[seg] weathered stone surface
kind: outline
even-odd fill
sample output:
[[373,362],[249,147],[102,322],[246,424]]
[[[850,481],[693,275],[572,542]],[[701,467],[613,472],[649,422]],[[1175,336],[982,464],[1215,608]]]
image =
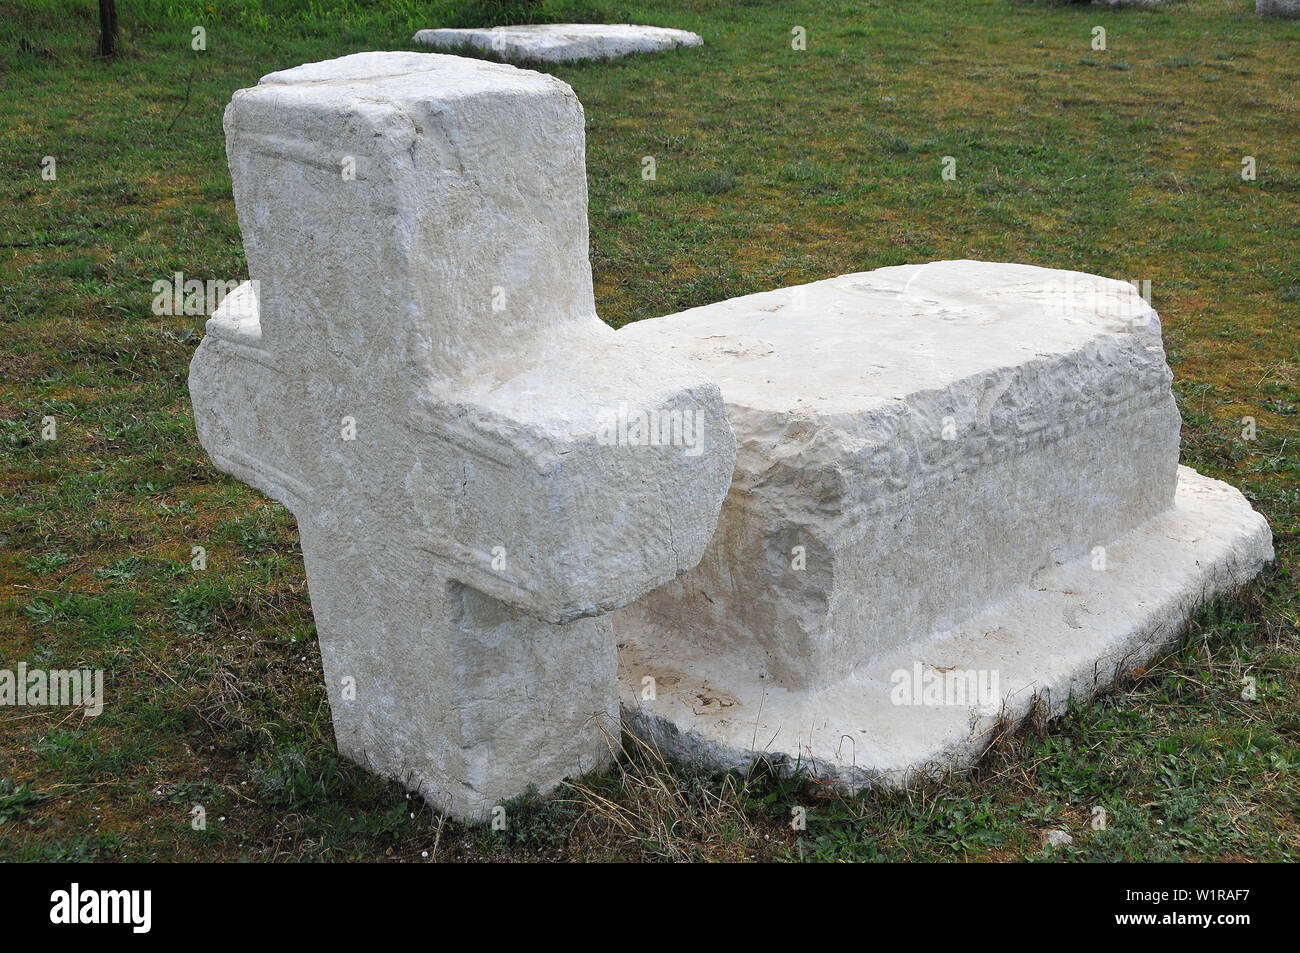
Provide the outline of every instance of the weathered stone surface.
[[654,53],[678,47],[702,46],[704,40],[697,34],[683,30],[628,24],[545,24],[537,25],[505,26],[483,29],[432,29],[418,31],[413,38],[414,42],[441,49],[458,49],[468,46],[495,53],[506,59],[525,61],[561,62],[610,59],[637,53]]
[[[1173,497],[1180,421],[1172,398],[1156,315],[1129,284],[1019,265],[957,261],[891,268],[735,299],[627,327],[619,335],[669,348],[720,384],[740,447],[736,471],[718,532],[700,568],[648,597],[647,607],[680,620],[680,638],[717,651],[758,642],[753,665],[791,689],[821,684],[902,642],[944,631],[1044,566],[1074,558],[1169,507]],[[745,573],[746,599],[733,601],[737,571]],[[801,546],[806,569],[792,569]]]
[[[961,261],[897,267],[742,298],[628,326],[619,334],[668,347],[720,383],[739,448],[735,478],[711,547],[697,568],[616,614],[625,720],[678,757],[738,768],[760,753],[850,787],[903,782],[934,767],[963,766],[979,755],[998,716],[1022,717],[1038,694],[1057,712],[1070,694],[1089,696],[1176,635],[1195,604],[1250,579],[1273,554],[1268,527],[1234,489],[1177,468],[1179,426],[1155,312],[1124,282],[1023,266]],[[996,682],[971,705],[961,697],[937,706],[894,704],[895,673],[992,672]]]
[[[606,732],[617,730],[616,651],[607,619],[591,618],[638,597],[695,564],[711,536],[732,469],[734,444],[716,385],[651,345],[620,339],[595,314],[589,269],[582,108],[568,86],[548,76],[457,56],[371,52],[273,74],[235,95],[224,118],[235,199],[252,281],[222,305],[191,364],[190,385],[198,434],[217,466],[287,505],[297,518],[340,752],[411,786],[456,814],[474,816],[532,783],[543,789],[606,760]],[[621,405],[691,421],[690,445],[644,447],[606,438]]]
[[1179,423],[1155,312],[1126,284],[1074,273],[968,261],[895,267],[724,302],[611,331],[595,316],[589,268],[582,109],[568,86],[550,77],[469,58],[423,54],[362,54],[275,74],[236,94],[226,114],[228,153],[251,279],[218,310],[192,363],[190,383],[199,438],[218,466],[283,502],[297,514],[339,750],[462,816],[604,762],[621,700],[625,723],[676,756],[730,769],[764,755],[848,788],[897,783],[976,759],[998,723],[1094,693],[1154,655],[1205,598],[1248,581],[1273,555],[1268,527],[1236,490],[1177,466]]
[[1262,16],[1272,16],[1292,18],[1300,17],[1300,0],[1256,0],[1256,13]]

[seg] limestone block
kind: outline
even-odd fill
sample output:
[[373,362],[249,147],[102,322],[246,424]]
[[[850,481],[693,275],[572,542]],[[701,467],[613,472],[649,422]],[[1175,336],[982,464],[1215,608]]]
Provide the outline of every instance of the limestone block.
[[674,618],[681,639],[716,650],[757,643],[751,662],[769,679],[796,689],[824,683],[904,641],[940,634],[1045,566],[1075,558],[1171,506],[1180,427],[1155,313],[1128,284],[1020,265],[956,261],[897,267],[739,298],[628,326],[618,333],[632,340],[662,343],[720,384],[739,446],[736,471],[718,531],[700,567],[649,596],[640,608]]
[[[904,783],[932,769],[968,765],[980,754],[999,718],[1022,718],[1037,697],[1058,713],[1071,695],[1091,696],[1175,637],[1198,603],[1250,580],[1273,555],[1268,526],[1235,490],[1178,467],[1179,425],[1155,311],[1125,282],[1019,265],[956,261],[894,267],[741,298],[627,326],[619,335],[665,345],[720,384],[738,444],[736,472],[713,543],[697,568],[616,614],[625,722],[675,756],[721,768],[743,768],[760,755],[847,787]],[[950,672],[970,680],[946,685]]]
[[469,46],[512,60],[554,62],[611,59],[637,53],[652,53],[675,48],[700,46],[704,42],[698,34],[683,30],[628,24],[543,24],[537,25],[503,26],[484,29],[430,29],[417,31],[412,42],[442,49],[454,50]]
[[[234,194],[252,282],[223,302],[191,364],[190,386],[199,438],[217,466],[287,505],[297,517],[340,753],[401,780],[459,816],[476,816],[503,799],[604,763],[617,714],[616,651],[609,622],[595,616],[633,600],[694,565],[706,548],[731,476],[735,446],[716,385],[655,346],[620,339],[595,315],[588,256],[582,107],[567,85],[549,76],[459,56],[370,52],[272,74],[234,96],[224,118]],[[677,423],[676,442],[620,441],[613,423],[625,409]]]

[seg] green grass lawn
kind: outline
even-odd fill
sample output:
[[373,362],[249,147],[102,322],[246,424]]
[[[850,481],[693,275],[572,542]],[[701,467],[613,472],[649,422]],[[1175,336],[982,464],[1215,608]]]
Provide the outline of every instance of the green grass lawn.
[[[0,708],[0,859],[471,859],[504,858],[1287,860],[1300,851],[1300,595],[1300,21],[1259,20],[1252,0],[1187,0],[1153,11],[1051,5],[1035,0],[908,0],[585,5],[577,14],[685,28],[705,36],[704,49],[554,69],[586,106],[593,266],[599,312],[613,326],[741,294],[903,262],[965,257],[1024,262],[1151,282],[1183,415],[1183,462],[1240,487],[1272,524],[1279,561],[1254,588],[1206,609],[1170,655],[1097,703],[999,740],[979,773],[896,794],[838,798],[805,781],[709,776],[634,752],[612,773],[583,780],[553,801],[511,804],[507,832],[440,822],[427,806],[337,758],[295,526],[287,511],[214,469],[195,438],[185,377],[205,318],[153,316],[151,284],[172,275],[225,280],[247,276],[224,156],[221,114],[233,91],[274,70],[368,49],[409,49],[412,32],[463,18],[444,3],[316,0],[302,13],[286,0],[119,0],[124,51],[113,63],[96,59],[94,0],[0,0],[0,667],[104,668],[108,707],[94,720],[65,709]],[[1069,828],[1074,847],[1044,849],[1044,831]],[[943,156],[956,158],[957,180],[940,179]],[[807,808],[807,830],[791,830],[793,807]],[[206,831],[191,828],[192,804],[205,807]],[[807,50],[791,49],[793,26],[807,29]],[[192,546],[206,548],[207,569],[191,569]],[[1258,178],[1242,181],[1242,157],[1255,157]],[[645,155],[655,156],[657,180],[640,177]],[[192,27],[206,30],[206,51],[191,49]],[[1107,28],[1107,50],[1091,48],[1096,25]],[[1245,676],[1258,682],[1254,701],[1240,697]],[[56,421],[57,440],[40,439],[45,417]],[[42,178],[43,157],[55,156],[57,178]]]

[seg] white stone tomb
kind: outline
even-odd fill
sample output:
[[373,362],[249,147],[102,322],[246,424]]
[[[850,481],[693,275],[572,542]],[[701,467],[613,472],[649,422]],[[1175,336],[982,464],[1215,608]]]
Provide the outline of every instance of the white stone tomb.
[[671,755],[721,768],[743,767],[759,756],[849,788],[908,783],[921,774],[967,766],[979,756],[999,724],[1014,724],[1039,702],[1052,714],[1124,677],[1178,635],[1196,605],[1251,579],[1273,555],[1269,527],[1234,488],[1178,466],[1180,424],[1155,312],[1128,283],[1024,265],[945,261],[887,268],[730,300],[626,327],[619,336],[663,344],[720,384],[738,445],[736,471],[714,540],[697,568],[617,613],[625,721]]
[[587,238],[582,108],[567,85],[547,76],[481,61],[433,54],[369,53],[276,73],[236,95],[225,116],[229,159],[251,278],[213,318],[190,371],[198,435],[217,466],[287,504],[297,515],[340,753],[407,784],[458,816],[480,816],[499,800],[603,763],[621,692],[623,723],[679,757],[739,769],[761,756],[851,790],[972,763],[1000,722],[1014,722],[1040,700],[1052,711],[1111,684],[1176,636],[1197,604],[1249,581],[1273,555],[1268,527],[1235,489],[1178,466],[1179,423],[1155,312],[1125,283],[1020,265],[959,261],[888,268],[740,298],[611,331],[594,315]]

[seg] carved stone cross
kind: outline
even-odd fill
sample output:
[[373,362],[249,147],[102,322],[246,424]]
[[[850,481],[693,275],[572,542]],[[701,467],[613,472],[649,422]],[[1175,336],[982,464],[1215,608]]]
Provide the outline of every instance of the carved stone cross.
[[[458,816],[479,816],[501,800],[605,763],[618,731],[616,646],[607,613],[692,568],[705,552],[730,482],[736,450],[717,386],[655,346],[622,340],[595,315],[588,250],[583,109],[568,86],[548,76],[472,59],[429,54],[365,53],[273,74],[235,95],[225,115],[228,156],[250,278],[211,319],[190,371],[197,433],[217,466],[286,505],[297,517],[339,752],[405,784]],[[666,424],[668,441],[618,439],[628,410]]]

